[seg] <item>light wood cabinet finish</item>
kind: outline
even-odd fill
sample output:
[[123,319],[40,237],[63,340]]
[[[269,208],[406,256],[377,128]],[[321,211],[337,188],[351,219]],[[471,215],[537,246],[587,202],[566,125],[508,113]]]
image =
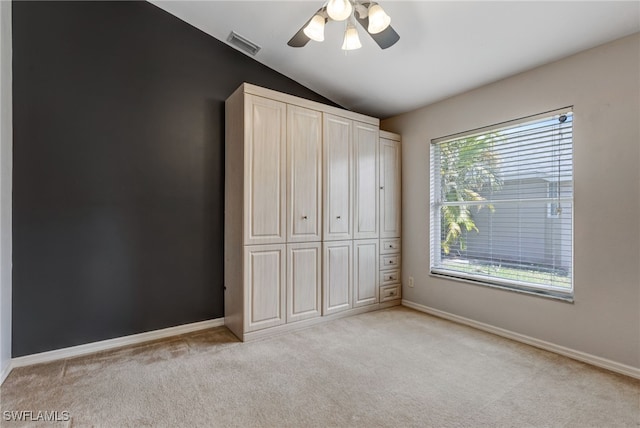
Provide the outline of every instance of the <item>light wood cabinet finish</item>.
[[380,130],[380,138],[379,142],[380,152],[379,164],[380,194],[379,214],[380,246],[380,302],[399,300],[401,296],[401,234],[401,140],[399,135]]
[[305,243],[287,244],[287,323],[321,316],[321,265],[322,257],[321,242]]
[[346,241],[335,241],[323,243],[323,315],[331,314],[352,308],[352,289],[353,249],[352,240]]
[[378,172],[379,164],[379,133],[378,128],[364,123],[354,122],[354,195],[354,215],[353,238],[357,239],[378,238],[378,222],[379,212],[378,208],[379,194],[379,176]]
[[324,154],[323,158],[324,174],[324,228],[323,241],[352,239],[353,185],[353,141],[352,137],[353,129],[353,121],[345,118],[324,113]]
[[400,253],[401,249],[401,238],[388,238],[386,239],[380,239],[381,246],[380,250],[381,254],[391,254]]
[[401,295],[400,294],[400,284],[395,284],[397,285],[385,286],[381,287],[380,292],[380,301],[385,302],[400,299]]
[[401,238],[401,143],[397,140],[386,138],[380,138],[380,238]]
[[383,286],[395,284],[400,284],[400,269],[393,269],[391,270],[384,270],[380,272],[380,286]]
[[384,255],[380,256],[380,269],[396,269],[400,267],[400,256],[399,254],[396,254],[392,255]]
[[[393,134],[379,133],[377,119],[245,83],[226,100],[224,269],[225,273],[225,325],[243,341],[255,339],[308,326],[331,319],[399,304],[399,282],[388,284],[400,275],[381,277],[383,256],[400,256],[395,253],[381,254],[380,230],[382,223],[380,183],[383,163],[380,157],[380,137],[394,140]],[[392,237],[393,246],[399,248],[399,237]]]
[[287,122],[286,126],[288,179],[287,184],[288,225],[287,230],[287,242],[319,242],[322,237],[321,231],[322,207],[322,113],[317,111],[295,106],[287,105]]
[[276,243],[286,243],[286,200],[285,196],[286,164],[286,104],[261,97],[248,95],[245,104],[245,162],[244,166],[246,181],[244,192],[246,209],[244,213],[245,231],[245,245]]
[[356,307],[377,303],[379,299],[378,280],[378,239],[370,239],[368,240],[353,240],[353,269],[354,273],[353,286],[353,306]]
[[250,308],[245,315],[245,331],[252,331],[284,324],[285,320],[285,245],[280,244],[276,245],[245,246],[244,269],[244,282],[247,288],[247,292],[245,296],[245,307]]

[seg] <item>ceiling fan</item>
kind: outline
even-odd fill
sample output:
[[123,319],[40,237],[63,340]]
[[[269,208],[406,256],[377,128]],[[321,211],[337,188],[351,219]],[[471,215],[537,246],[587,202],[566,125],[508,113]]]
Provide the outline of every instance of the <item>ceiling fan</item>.
[[359,23],[382,49],[386,49],[394,45],[401,38],[390,25],[390,18],[378,3],[372,1],[352,0],[330,0],[311,17],[287,43],[290,47],[303,47],[311,40],[320,42],[324,40],[324,28],[326,23],[332,21],[347,21],[344,40],[342,50],[353,50],[361,47],[355,22]]

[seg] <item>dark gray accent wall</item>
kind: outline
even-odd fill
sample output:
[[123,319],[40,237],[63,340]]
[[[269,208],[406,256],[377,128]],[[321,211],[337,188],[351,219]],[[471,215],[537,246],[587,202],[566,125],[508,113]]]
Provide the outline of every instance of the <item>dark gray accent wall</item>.
[[324,98],[146,2],[13,2],[13,100],[14,104],[13,229],[13,357],[188,323],[223,317],[223,234],[224,100],[244,81],[333,105]]

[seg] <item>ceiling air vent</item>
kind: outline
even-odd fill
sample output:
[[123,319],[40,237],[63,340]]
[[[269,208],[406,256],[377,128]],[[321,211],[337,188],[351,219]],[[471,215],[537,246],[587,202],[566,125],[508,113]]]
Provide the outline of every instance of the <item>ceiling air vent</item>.
[[261,48],[261,47],[242,36],[238,34],[233,31],[232,30],[227,39],[228,42],[240,50],[254,56]]

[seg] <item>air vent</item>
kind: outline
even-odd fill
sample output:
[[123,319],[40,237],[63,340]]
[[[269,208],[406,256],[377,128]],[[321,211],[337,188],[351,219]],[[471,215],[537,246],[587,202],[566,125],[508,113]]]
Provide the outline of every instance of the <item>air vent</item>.
[[254,57],[261,48],[261,47],[242,36],[232,31],[229,35],[227,39],[228,42],[240,50],[246,52]]

